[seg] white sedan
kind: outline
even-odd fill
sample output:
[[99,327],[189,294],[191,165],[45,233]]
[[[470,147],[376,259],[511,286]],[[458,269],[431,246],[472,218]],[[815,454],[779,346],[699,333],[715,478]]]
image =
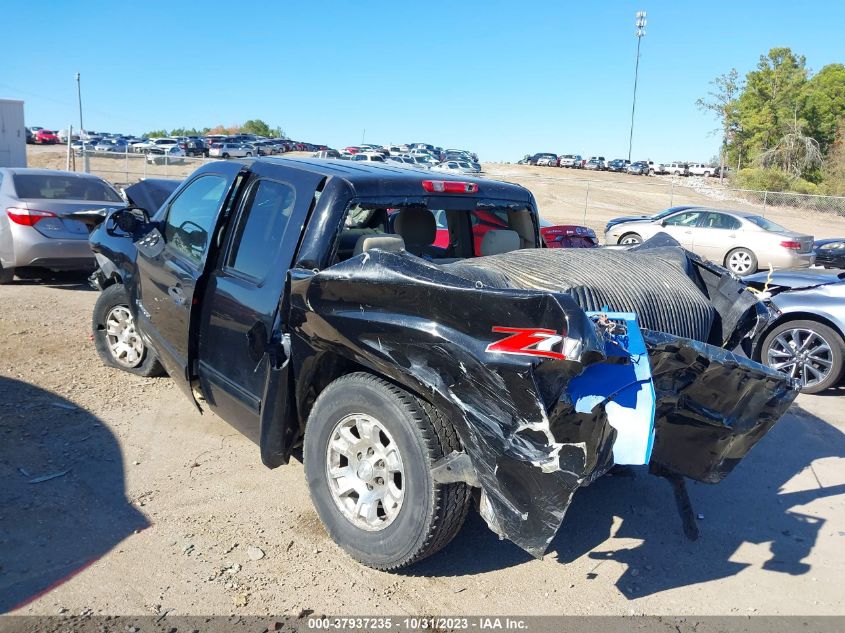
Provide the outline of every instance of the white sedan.
[[436,171],[450,173],[454,174],[473,175],[477,173],[470,164],[462,161],[447,161],[431,167],[431,171]]

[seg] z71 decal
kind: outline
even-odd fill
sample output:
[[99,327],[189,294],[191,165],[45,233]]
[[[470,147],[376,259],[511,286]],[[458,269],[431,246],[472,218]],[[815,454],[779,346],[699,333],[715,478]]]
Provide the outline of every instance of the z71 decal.
[[493,326],[492,331],[496,333],[511,334],[504,338],[487,346],[486,351],[499,353],[540,357],[562,360],[566,359],[565,354],[552,350],[563,341],[564,337],[554,330],[537,328],[521,328]]

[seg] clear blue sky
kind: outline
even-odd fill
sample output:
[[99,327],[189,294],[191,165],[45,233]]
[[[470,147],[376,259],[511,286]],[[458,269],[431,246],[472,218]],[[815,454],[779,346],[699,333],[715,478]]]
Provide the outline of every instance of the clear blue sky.
[[648,11],[647,36],[643,38],[633,158],[708,160],[718,148],[714,119],[696,109],[694,101],[707,92],[709,80],[735,66],[744,75],[770,47],[787,46],[806,57],[810,69],[845,60],[845,2],[834,0],[801,3],[770,0],[677,2],[652,0],[588,2],[377,1],[193,2],[146,0],[142,2],[46,1],[5,2],[0,97],[25,99],[26,124],[60,128],[78,121],[75,72],[82,74],[84,122],[89,129],[137,134],[150,129],[239,123],[254,117],[282,127],[292,138],[341,146],[365,141],[383,143],[416,141],[475,150],[483,160],[517,160],[525,153],[539,151],[626,156],[635,59],[634,12],[641,9]]

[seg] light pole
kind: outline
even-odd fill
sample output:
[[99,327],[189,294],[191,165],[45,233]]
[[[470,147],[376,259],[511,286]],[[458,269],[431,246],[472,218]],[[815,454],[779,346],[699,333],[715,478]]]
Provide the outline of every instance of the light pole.
[[635,34],[637,39],[637,50],[635,70],[635,77],[633,97],[629,143],[628,159],[630,163],[632,152],[632,142],[634,123],[634,118],[636,102],[636,95],[638,79],[638,69],[639,65],[641,40],[645,34],[645,27],[647,23],[645,10],[636,12],[636,23],[635,21],[636,30]]
[[82,109],[81,90],[80,73],[76,72],[76,77],[78,92],[79,117],[80,131],[80,139],[84,129],[83,124]]

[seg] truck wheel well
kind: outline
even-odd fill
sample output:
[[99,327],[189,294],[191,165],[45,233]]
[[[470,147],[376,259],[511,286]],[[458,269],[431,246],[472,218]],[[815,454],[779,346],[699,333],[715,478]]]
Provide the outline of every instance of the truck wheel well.
[[300,439],[304,432],[305,426],[314,404],[319,395],[330,383],[344,375],[362,372],[378,377],[395,385],[411,393],[422,401],[432,405],[429,399],[412,384],[401,384],[368,366],[361,364],[346,357],[326,352],[310,370],[311,377],[306,379],[310,383],[307,390],[300,395],[298,405],[300,432]]
[[825,325],[830,328],[840,336],[845,343],[845,335],[842,331],[835,323],[828,319],[817,314],[805,312],[792,312],[784,314],[771,324],[757,339],[757,343],[753,352],[753,360],[761,363],[762,345],[764,340],[769,333],[776,327],[786,322],[799,320],[812,321]]
[[111,276],[102,278],[101,286],[101,290],[104,290],[109,287],[116,284],[122,284],[123,280],[117,272],[113,272]]

